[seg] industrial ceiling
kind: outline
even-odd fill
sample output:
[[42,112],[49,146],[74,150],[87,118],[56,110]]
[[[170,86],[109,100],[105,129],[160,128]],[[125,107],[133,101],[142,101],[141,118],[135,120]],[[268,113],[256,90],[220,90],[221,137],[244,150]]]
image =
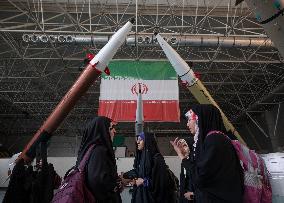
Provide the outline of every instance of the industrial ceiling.
[[[0,2],[0,130],[1,136],[30,136],[34,134],[82,72],[83,62],[87,52],[97,53],[114,33],[132,17],[136,18],[135,24],[125,43],[115,56],[113,60],[167,60],[163,52],[156,42],[153,36],[153,32],[159,32],[188,63],[194,71],[200,73],[201,80],[228,117],[236,126],[246,119],[270,109],[279,102],[283,102],[284,94],[284,74],[283,59],[255,18],[252,12],[245,3],[235,6],[235,1],[227,0],[155,0],[151,1],[141,0],[134,1],[118,0],[9,0]],[[74,109],[58,130],[53,134],[69,136],[79,132],[85,120],[97,115],[99,95],[100,80],[97,80],[94,84],[76,105]],[[171,136],[188,133],[185,123],[182,119],[181,124],[171,123],[147,123],[145,127],[160,136]],[[187,89],[180,85],[180,108],[182,113],[196,101]],[[134,123],[122,123],[118,129],[118,133],[123,135],[130,136],[134,135]]]

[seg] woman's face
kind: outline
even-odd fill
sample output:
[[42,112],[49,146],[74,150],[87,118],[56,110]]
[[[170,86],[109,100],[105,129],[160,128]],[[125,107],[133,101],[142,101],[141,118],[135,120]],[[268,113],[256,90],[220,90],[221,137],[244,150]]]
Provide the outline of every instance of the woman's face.
[[191,117],[188,117],[188,119],[187,126],[191,133],[191,134],[195,135],[196,131],[196,119],[191,119]]
[[188,129],[190,130],[191,134],[195,135],[196,131],[195,127],[196,125],[196,120],[188,120],[187,125]]
[[136,141],[137,143],[137,147],[139,151],[140,149],[140,151],[144,149],[144,147],[145,143],[143,139],[140,138],[142,137],[138,137]]
[[114,137],[116,132],[115,127],[115,125],[118,123],[114,122],[111,122],[110,124],[109,131],[112,142],[113,142]]

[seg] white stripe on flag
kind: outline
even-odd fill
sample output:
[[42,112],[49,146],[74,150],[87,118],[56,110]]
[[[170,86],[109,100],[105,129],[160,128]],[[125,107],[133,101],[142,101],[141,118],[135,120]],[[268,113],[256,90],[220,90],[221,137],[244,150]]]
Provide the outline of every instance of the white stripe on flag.
[[125,80],[102,79],[101,82],[100,100],[136,100],[137,98],[138,87],[138,83],[142,83],[142,93],[143,100],[179,100],[178,80],[133,80],[129,79]]

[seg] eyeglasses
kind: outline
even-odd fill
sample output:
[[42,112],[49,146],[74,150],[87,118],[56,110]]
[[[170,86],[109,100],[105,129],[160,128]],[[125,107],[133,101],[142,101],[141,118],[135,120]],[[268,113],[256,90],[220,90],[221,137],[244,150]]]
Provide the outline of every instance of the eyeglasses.
[[109,128],[110,131],[114,129],[114,126],[112,126],[110,127]]
[[139,135],[136,140],[138,141],[136,142],[139,142],[143,140]]
[[110,128],[109,126],[109,131],[113,130],[117,124],[117,122],[112,120],[111,119]]

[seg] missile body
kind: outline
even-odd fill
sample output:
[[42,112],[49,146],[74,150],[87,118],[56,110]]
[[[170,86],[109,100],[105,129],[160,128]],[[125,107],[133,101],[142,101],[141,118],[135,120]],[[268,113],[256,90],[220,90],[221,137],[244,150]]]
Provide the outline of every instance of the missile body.
[[282,0],[276,0],[272,1],[272,0],[267,1],[253,0],[245,0],[245,1],[250,8],[254,13],[256,17],[256,18],[263,27],[265,31],[270,38],[273,43],[278,49],[283,58],[284,56],[284,37],[283,39],[284,33],[284,1]]
[[139,82],[139,91],[137,97],[137,105],[136,112],[135,129],[135,133],[136,137],[142,133],[143,131],[143,123],[144,119],[143,112],[143,103],[141,91],[141,86]]
[[215,101],[204,86],[201,81],[196,78],[192,70],[188,65],[172,47],[158,34],[157,33],[156,37],[159,43],[167,57],[170,62],[181,79],[182,81],[186,82],[187,86],[189,90],[200,104],[212,104],[217,107],[220,111],[223,119],[224,124],[227,130],[230,130],[241,142],[245,144],[244,140],[241,137],[234,127],[228,119]]
[[19,158],[23,158],[24,160],[28,161],[34,158],[35,149],[39,142],[46,141],[50,138],[52,133],[58,128],[61,123],[72,109],[76,103],[80,98],[88,89],[98,77],[102,71],[106,72],[106,68],[109,62],[123,43],[124,43],[127,35],[131,29],[134,22],[134,18],[130,21],[132,22],[128,22],[112,36],[110,40],[99,52],[90,62],[74,84],[69,90],[51,114],[36,133],[24,149]]

